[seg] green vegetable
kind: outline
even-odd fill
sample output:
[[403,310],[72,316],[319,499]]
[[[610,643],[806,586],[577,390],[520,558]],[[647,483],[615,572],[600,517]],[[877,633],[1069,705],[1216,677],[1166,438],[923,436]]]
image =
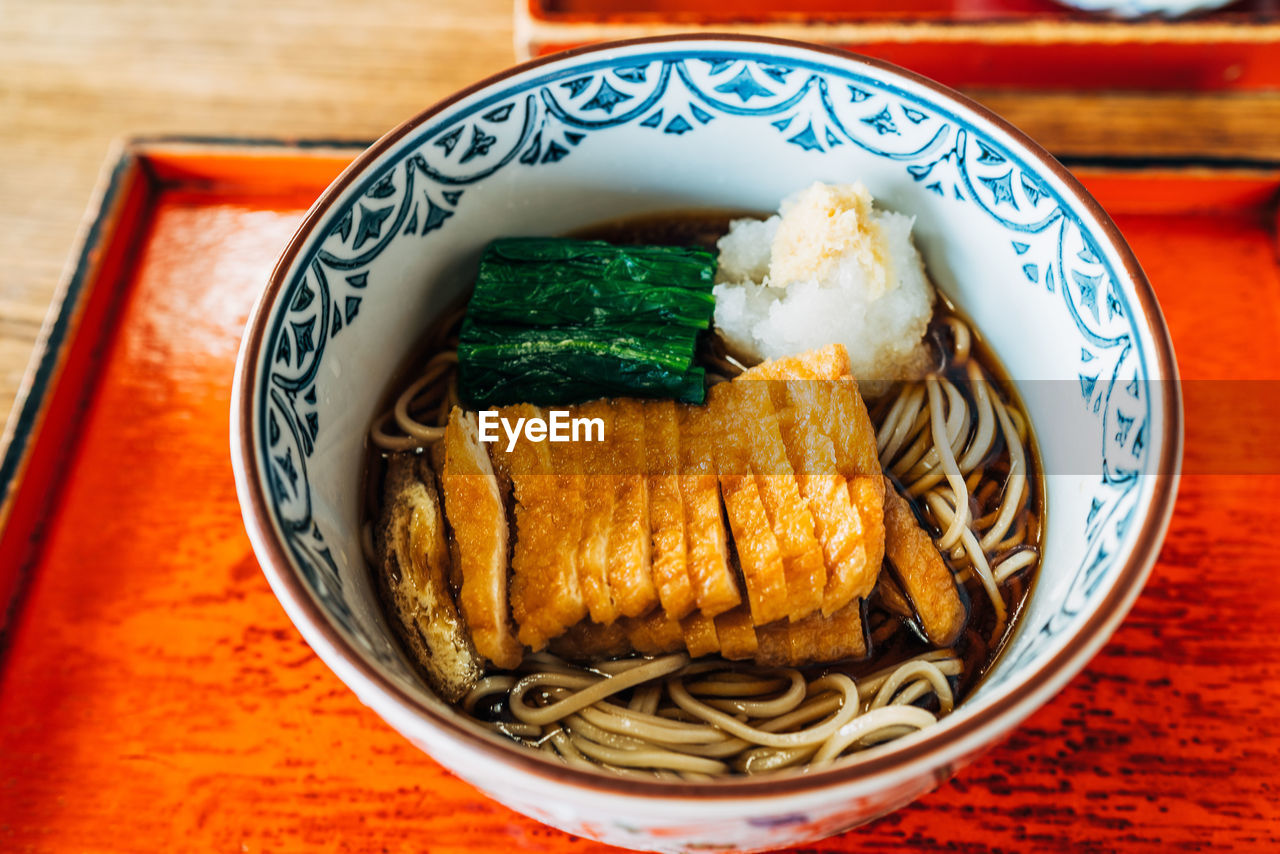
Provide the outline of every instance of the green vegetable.
[[560,404],[611,396],[669,397],[697,404],[704,400],[703,370],[693,364],[698,334],[709,327],[715,304],[711,292],[717,262],[710,252],[680,247],[616,246],[603,242],[552,238],[506,238],[491,243],[483,253],[476,286],[459,338],[459,391],[463,399],[478,407],[513,403]]
[[490,243],[483,254],[476,288],[467,315],[477,321],[545,326],[607,323],[620,319],[673,323],[705,330],[714,309],[714,299],[710,291],[716,266],[715,256],[703,250],[678,247],[621,247],[598,241],[537,238],[507,238]]

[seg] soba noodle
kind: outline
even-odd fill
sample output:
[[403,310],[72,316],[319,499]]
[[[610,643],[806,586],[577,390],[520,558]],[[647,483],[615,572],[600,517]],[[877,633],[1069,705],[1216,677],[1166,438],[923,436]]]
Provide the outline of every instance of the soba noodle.
[[834,671],[811,679],[797,669],[766,669],[716,660],[690,662],[686,654],[608,662],[592,667],[574,666],[546,653],[528,656],[517,674],[485,678],[463,701],[463,710],[483,718],[486,705],[507,709],[518,723],[486,720],[487,727],[582,767],[670,772],[687,779],[730,773],[760,773],[798,766],[822,767],[852,749],[869,746],[936,722],[936,714],[911,704],[932,696],[942,715],[952,710],[954,701],[949,679],[961,673],[962,660],[947,651],[933,651],[858,679]]
[[[872,411],[881,465],[916,506],[960,584],[989,600],[994,618],[985,638],[971,627],[966,638],[969,655],[955,647],[902,656],[901,631],[912,624],[912,608],[892,578],[882,575],[868,614],[872,647],[898,659],[874,672],[853,677],[833,666],[825,670],[769,669],[715,659],[690,661],[686,654],[620,659],[580,667],[545,653],[528,655],[517,672],[489,674],[464,699],[462,709],[492,730],[577,767],[661,779],[704,780],[731,773],[752,774],[828,766],[856,752],[930,726],[955,707],[958,684],[971,683],[1005,634],[1024,585],[1019,574],[1038,562],[1026,418],[1005,400],[973,353],[973,337],[965,322],[948,314],[936,326],[940,365],[920,383],[904,383]],[[445,317],[429,336],[438,349],[374,424],[369,437],[384,452],[423,449],[442,437],[449,410],[457,402],[455,349],[461,312]],[[730,379],[744,369],[713,335],[701,356],[711,383]],[[366,526],[363,547],[372,560],[372,539]]]
[[[1039,559],[1036,549],[1024,546],[1026,527],[1011,530],[1015,519],[1030,507],[1031,491],[1027,481],[1028,439],[1022,416],[1007,406],[979,362],[970,358],[971,332],[958,317],[945,318],[953,343],[940,368],[926,377],[923,394],[918,384],[904,384],[876,429],[882,467],[916,503],[931,526],[943,532],[936,543],[963,584],[977,577],[997,616],[989,641],[996,644],[1008,625],[1008,606],[999,586]],[[998,497],[997,503],[980,516],[970,510],[976,496]],[[1007,469],[1000,479],[991,463],[998,454],[1007,457]],[[959,387],[946,377],[962,371],[967,381]]]

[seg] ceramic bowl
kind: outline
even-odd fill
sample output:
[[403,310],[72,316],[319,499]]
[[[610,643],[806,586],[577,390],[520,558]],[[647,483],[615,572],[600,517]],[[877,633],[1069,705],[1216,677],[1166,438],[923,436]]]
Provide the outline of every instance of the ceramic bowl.
[[[1172,349],[1153,292],[1113,223],[1062,166],[1011,126],[956,93],[900,69],[839,51],[771,40],[706,36],[646,40],[587,48],[513,68],[433,106],[385,136],[357,159],[318,200],[283,253],[247,326],[234,382],[232,454],[245,523],[264,571],[288,614],[313,649],[363,701],[439,763],[508,807],[575,834],[639,850],[766,849],[825,837],[880,816],[917,798],[997,741],[1064,686],[1102,646],[1129,609],[1151,567],[1172,508],[1182,432]],[[469,286],[482,245],[500,235],[559,233],[626,215],[688,209],[774,209],[783,196],[816,180],[865,182],[881,205],[916,216],[915,238],[936,284],[969,315],[1022,389],[1045,458],[1048,511],[1042,570],[1009,649],[975,694],[938,725],[819,773],[693,784],[621,779],[574,770],[512,745],[460,717],[421,684],[388,631],[361,554],[358,516],[365,433],[391,378],[433,316]],[[1071,391],[1030,395],[1033,383]]]

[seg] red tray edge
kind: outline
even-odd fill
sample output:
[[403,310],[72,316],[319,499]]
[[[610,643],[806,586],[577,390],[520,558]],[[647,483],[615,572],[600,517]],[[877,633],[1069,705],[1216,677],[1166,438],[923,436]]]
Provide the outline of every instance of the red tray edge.
[[[61,436],[90,399],[97,379],[92,356],[113,332],[112,313],[120,296],[118,284],[142,241],[134,226],[146,220],[153,196],[163,188],[181,185],[213,191],[234,189],[246,177],[261,178],[264,173],[241,174],[225,168],[226,163],[306,157],[328,172],[345,164],[367,145],[367,141],[178,136],[125,137],[111,144],[34,346],[0,441],[0,664],[7,649],[9,633],[19,614],[30,573],[37,564],[40,533],[57,498],[59,477],[76,450],[73,441],[47,453],[39,440],[51,430]],[[224,168],[209,168],[209,159],[224,163]]]
[[731,26],[778,27],[830,27],[871,40],[910,40],[927,39],[958,41],[981,40],[995,42],[1014,40],[1057,42],[1141,41],[1146,42],[1271,42],[1280,37],[1280,22],[1270,16],[1219,16],[1212,13],[1184,18],[1147,17],[1127,19],[1092,16],[1063,7],[1061,14],[1054,15],[958,20],[922,17],[889,17],[865,18],[828,13],[809,13],[784,9],[767,16],[716,19],[716,25],[698,21],[697,12],[678,19],[665,17],[659,13],[625,11],[601,15],[554,10],[549,0],[525,0],[516,4],[516,19],[537,25],[600,25],[677,24],[694,29]]

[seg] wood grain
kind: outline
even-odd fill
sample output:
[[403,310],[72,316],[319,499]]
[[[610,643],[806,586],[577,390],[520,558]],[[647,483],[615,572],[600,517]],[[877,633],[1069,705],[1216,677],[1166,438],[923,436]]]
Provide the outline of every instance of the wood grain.
[[[64,453],[70,468],[24,608],[0,671],[0,850],[146,852],[165,850],[472,852],[476,851],[599,852],[610,850],[544,827],[487,801],[400,738],[352,695],[304,644],[266,585],[240,523],[226,451],[231,369],[241,325],[280,244],[294,229],[309,195],[287,179],[284,197],[165,191],[139,232],[144,245],[102,355],[103,369],[89,409]],[[1227,418],[1216,432],[1188,428],[1187,467],[1170,533],[1150,583],[1116,636],[1084,673],[999,747],[919,802],[876,823],[805,849],[814,852],[954,850],[967,852],[1060,851],[1274,850],[1280,843],[1280,685],[1279,605],[1270,532],[1280,527],[1280,475],[1223,476],[1212,465],[1218,445],[1249,428]],[[1111,206],[1160,295],[1185,376],[1199,380],[1278,379],[1280,360],[1280,278],[1268,201],[1280,187],[1280,175],[1132,177],[1098,172],[1088,183]]]
[[1027,133],[1057,156],[1211,158],[1270,160],[1280,159],[1280,93],[1168,93],[1150,94],[1123,92],[1085,93],[1024,93],[983,90],[968,93]]
[[98,175],[114,139],[137,134],[244,135],[372,140],[409,116],[459,88],[511,64],[513,57],[509,0],[368,0],[359,4],[337,0],[221,0],[217,2],[129,0],[0,0],[0,247],[0,412],[5,413],[17,392],[37,334]]

